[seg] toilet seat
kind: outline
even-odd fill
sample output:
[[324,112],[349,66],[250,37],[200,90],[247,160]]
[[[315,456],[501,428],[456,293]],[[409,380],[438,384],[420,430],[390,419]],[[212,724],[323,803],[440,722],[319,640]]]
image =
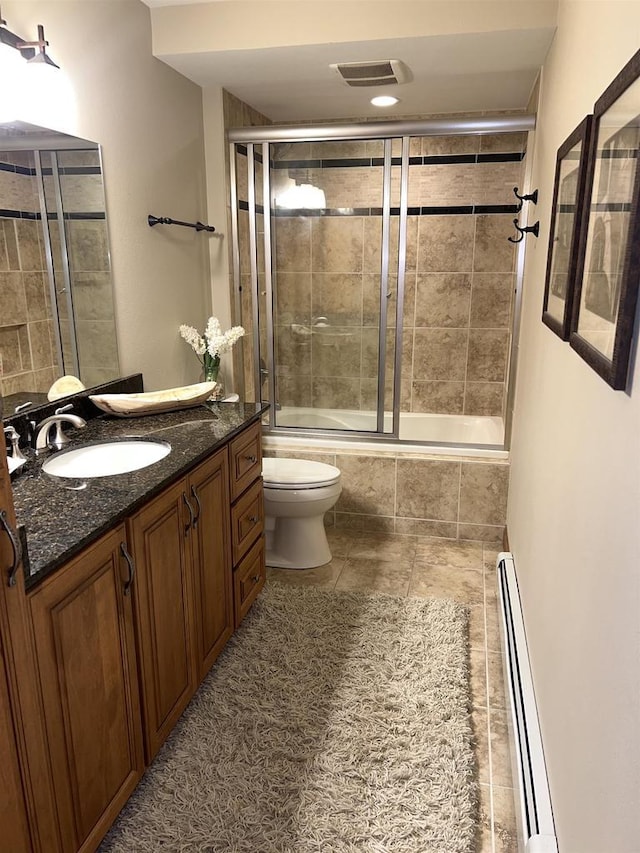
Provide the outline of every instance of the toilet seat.
[[312,489],[328,486],[338,482],[341,474],[340,470],[332,465],[308,460],[280,458],[262,458],[262,472],[265,488],[290,489]]

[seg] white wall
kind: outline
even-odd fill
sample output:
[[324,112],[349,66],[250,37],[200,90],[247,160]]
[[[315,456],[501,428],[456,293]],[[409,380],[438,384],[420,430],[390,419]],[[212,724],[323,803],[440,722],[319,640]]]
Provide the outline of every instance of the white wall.
[[178,335],[177,326],[183,322],[203,327],[209,310],[209,236],[174,226],[147,226],[148,213],[187,221],[206,220],[206,196],[201,89],[151,55],[150,10],[138,0],[4,0],[1,10],[10,30],[30,39],[35,37],[37,24],[43,23],[52,58],[61,66],[74,104],[70,114],[62,104],[52,115],[46,104],[26,105],[19,117],[96,141],[102,144],[121,367],[122,374],[143,371],[146,389],[156,389],[199,380],[199,365],[191,351]]
[[518,572],[561,853],[637,853],[640,849],[640,471],[640,363],[634,363],[631,393],[611,390],[569,346],[553,334],[540,320],[544,283],[556,150],[640,45],[640,3],[635,0],[561,0],[556,38],[544,68],[532,187],[540,188],[540,202],[534,214],[541,219],[540,240],[528,242],[507,532]]

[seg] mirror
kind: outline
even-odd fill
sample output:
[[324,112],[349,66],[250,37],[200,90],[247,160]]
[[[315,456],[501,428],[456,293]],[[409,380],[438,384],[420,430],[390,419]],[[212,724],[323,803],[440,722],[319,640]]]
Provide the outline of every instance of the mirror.
[[19,122],[0,126],[0,392],[4,400],[4,417],[8,417],[23,404],[42,405],[53,382],[65,373],[77,376],[87,388],[119,377],[119,372],[105,202],[100,149],[96,143]]

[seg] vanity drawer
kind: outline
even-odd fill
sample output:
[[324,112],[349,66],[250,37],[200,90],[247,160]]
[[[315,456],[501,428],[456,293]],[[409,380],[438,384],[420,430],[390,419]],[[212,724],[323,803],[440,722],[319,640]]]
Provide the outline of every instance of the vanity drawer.
[[260,477],[231,508],[232,540],[232,556],[233,564],[237,565],[257,537],[263,533],[264,525],[263,492],[262,480]]
[[264,538],[262,535],[234,571],[234,597],[235,627],[237,628],[248,611],[265,583],[266,576]]
[[261,425],[258,421],[230,443],[230,474],[231,496],[232,501],[237,499],[248,486],[261,475],[262,458],[261,447]]

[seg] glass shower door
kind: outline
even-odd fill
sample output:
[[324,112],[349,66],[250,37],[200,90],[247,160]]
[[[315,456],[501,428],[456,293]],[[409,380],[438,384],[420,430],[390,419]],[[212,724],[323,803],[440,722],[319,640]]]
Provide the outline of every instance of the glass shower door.
[[381,329],[395,329],[395,314],[387,309],[392,295],[391,280],[397,269],[397,240],[394,258],[390,258],[391,164],[391,140],[361,140],[275,143],[270,145],[271,245],[272,363],[275,399],[272,426],[374,432],[391,430],[391,417],[380,417],[379,400],[393,397],[394,334],[381,335]]

